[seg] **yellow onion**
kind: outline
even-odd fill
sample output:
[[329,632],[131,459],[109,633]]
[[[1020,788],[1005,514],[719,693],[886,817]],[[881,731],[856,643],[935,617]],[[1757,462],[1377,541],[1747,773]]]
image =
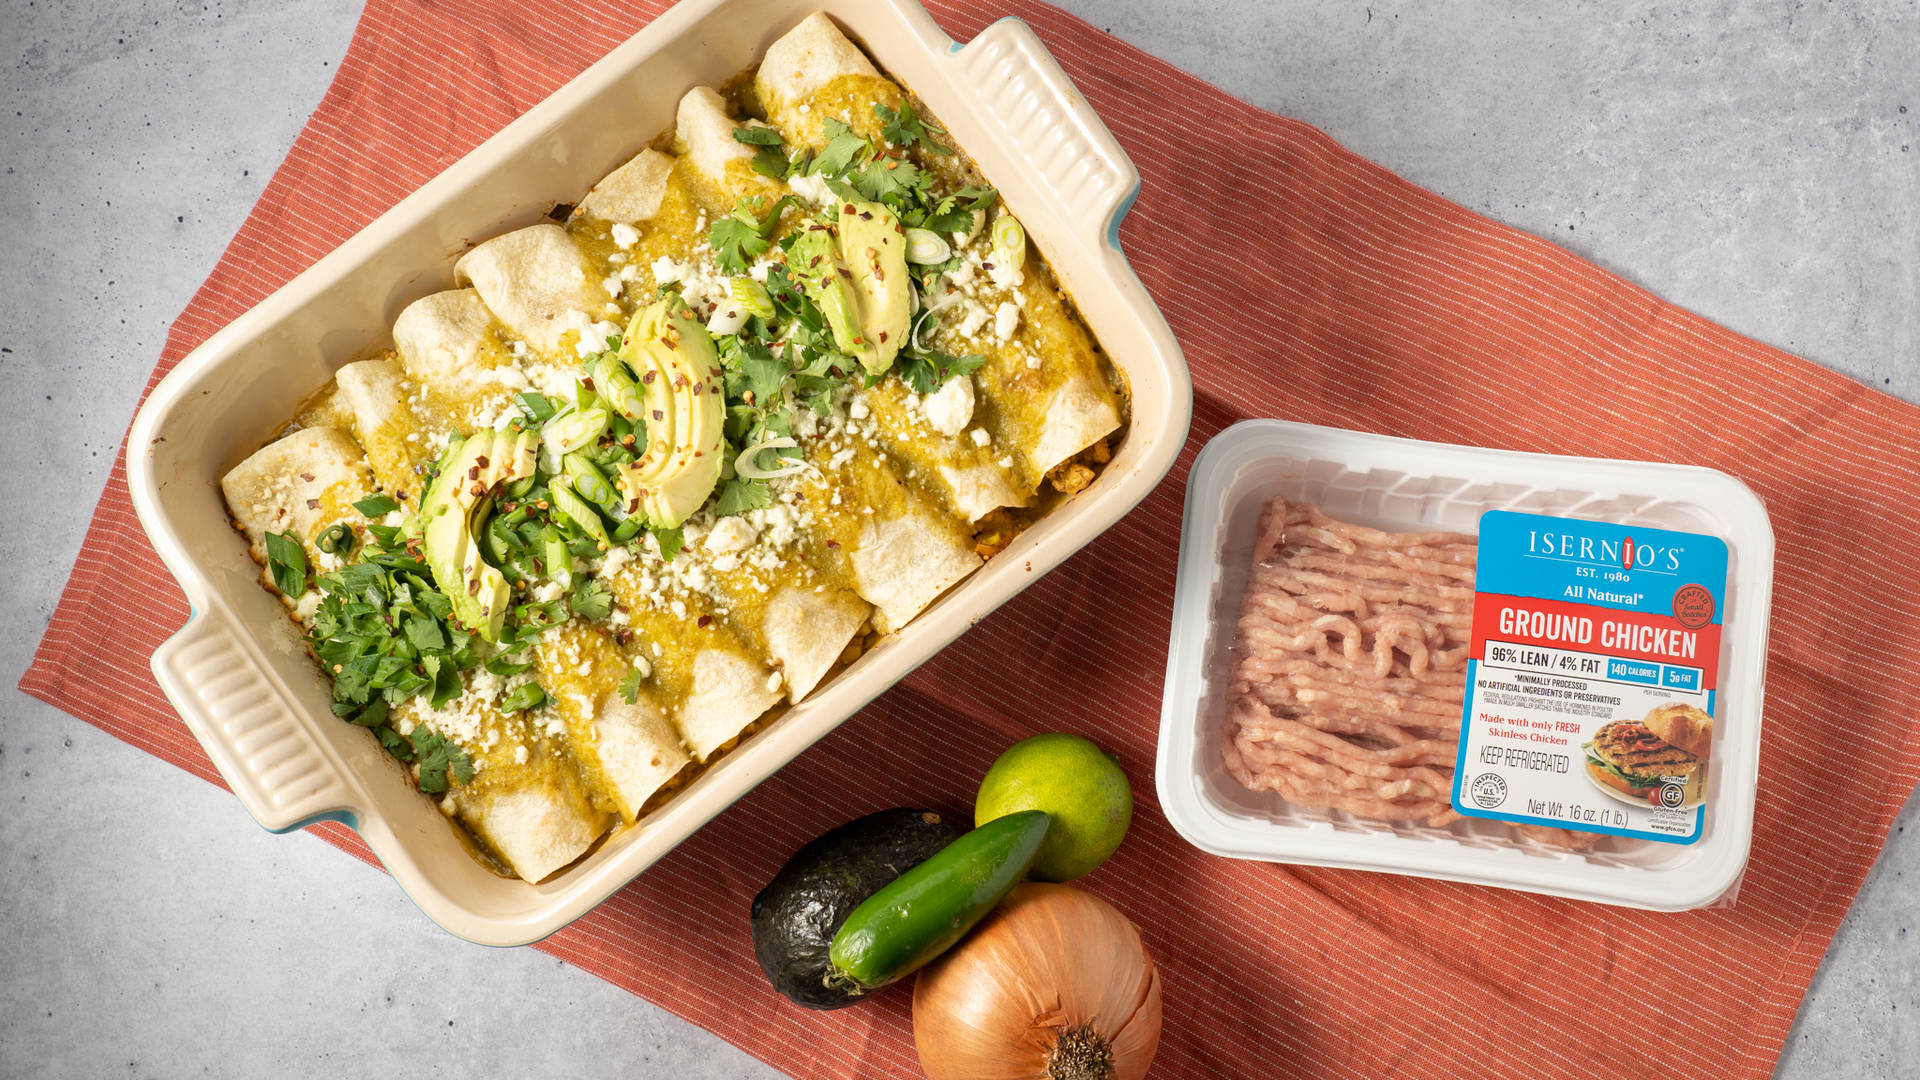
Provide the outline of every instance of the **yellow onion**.
[[1027,883],[1017,886],[999,908],[955,948],[917,975],[913,1006],[914,1035],[922,1066],[930,1080],[1137,1080],[1147,1073],[1159,1041],[1162,1019],[1160,978],[1137,930],[1125,916],[1096,896],[1064,885]]

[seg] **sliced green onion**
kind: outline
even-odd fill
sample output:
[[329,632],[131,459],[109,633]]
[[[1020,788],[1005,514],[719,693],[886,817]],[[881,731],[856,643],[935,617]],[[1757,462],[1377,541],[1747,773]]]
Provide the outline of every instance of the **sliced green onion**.
[[572,554],[558,531],[550,527],[542,531],[541,540],[544,562],[547,576],[564,588],[570,587],[572,582]]
[[315,540],[315,547],[323,553],[342,556],[350,555],[354,547],[355,535],[351,526],[344,522],[339,522],[323,531]]
[[544,423],[555,415],[556,409],[553,403],[546,395],[536,392],[523,392],[515,395],[515,400],[520,409],[535,423]]
[[566,477],[578,493],[589,501],[611,512],[620,506],[620,499],[612,484],[586,454],[580,451],[575,451],[562,457]]
[[638,513],[627,517],[621,521],[612,534],[614,542],[624,543],[630,540],[645,528],[645,521]]
[[384,493],[376,492],[365,497],[353,504],[356,510],[369,519],[377,518],[400,508],[400,504],[390,496]]
[[550,493],[554,508],[565,518],[577,526],[596,541],[603,550],[612,544],[604,525],[598,514],[577,494],[560,484],[553,484]]
[[992,229],[992,259],[996,266],[1005,266],[1011,270],[1017,270],[1024,265],[1026,254],[1026,235],[1023,227],[1013,215],[1003,212],[994,222]]
[[811,465],[803,459],[783,458],[781,466],[771,470],[760,468],[756,461],[761,451],[771,449],[785,449],[795,447],[798,443],[791,437],[781,436],[762,440],[743,449],[734,462],[734,471],[738,476],[751,480],[766,480],[793,475],[810,469]]
[[750,277],[733,277],[729,283],[728,290],[732,299],[750,314],[762,318],[770,318],[776,313],[771,296],[762,284]]
[[605,409],[593,408],[565,415],[549,423],[541,432],[543,442],[552,448],[553,453],[562,457],[594,442],[608,428],[609,414]]
[[945,262],[952,256],[952,246],[934,231],[922,228],[909,228],[905,231],[906,247],[905,259],[910,263],[924,265],[933,265]]
[[507,712],[515,712],[540,706],[548,698],[543,689],[537,683],[529,682],[516,688],[501,699],[500,708]]
[[295,534],[289,533],[267,533],[265,539],[270,572],[276,588],[285,596],[296,599],[305,593],[308,574],[308,562],[305,551]]
[[639,415],[643,408],[642,400],[638,384],[625,364],[614,354],[604,353],[591,365],[596,391],[621,414],[629,417]]

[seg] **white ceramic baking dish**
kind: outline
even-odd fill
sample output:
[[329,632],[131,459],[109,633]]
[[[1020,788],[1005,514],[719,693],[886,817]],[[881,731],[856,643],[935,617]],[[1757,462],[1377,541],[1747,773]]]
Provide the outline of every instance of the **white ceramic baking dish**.
[[[354,826],[417,905],[448,931],[477,942],[507,946],[542,939],[608,897],[721,811],[1005,601],[1118,520],[1165,476],[1185,439],[1191,410],[1190,378],[1170,329],[1120,251],[1117,228],[1140,183],[1132,164],[1031,30],[1017,19],[998,22],[962,47],[911,0],[690,0],[675,7],[190,354],[159,384],[136,418],[129,440],[129,483],[140,520],[193,607],[191,622],[153,655],[156,679],[241,801],[263,826],[280,832],[328,818]],[[451,285],[451,265],[468,244],[539,220],[555,203],[571,202],[673,122],[676,101],[688,86],[719,83],[756,64],[767,45],[813,10],[826,10],[887,71],[921,97],[1017,213],[1130,386],[1132,412],[1125,438],[1097,483],[1047,517],[919,617],[701,775],[661,809],[612,837],[580,863],[539,885],[497,877],[473,859],[432,803],[414,791],[372,738],[329,714],[329,692],[279,602],[260,587],[243,541],[230,527],[217,485],[224,472],[265,441],[337,367],[385,346],[394,317],[413,299]]]

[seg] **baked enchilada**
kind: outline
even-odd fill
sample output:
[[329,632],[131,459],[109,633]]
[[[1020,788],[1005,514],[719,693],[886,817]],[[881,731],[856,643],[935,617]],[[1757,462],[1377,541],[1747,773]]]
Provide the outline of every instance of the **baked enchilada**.
[[230,512],[333,683],[334,713],[369,730],[501,871],[535,882],[563,870],[613,829],[635,822],[732,745],[915,616],[1048,509],[1092,483],[1124,426],[1125,391],[1013,215],[933,120],[820,14],[773,43],[758,69],[723,89],[696,87],[681,100],[675,128],[543,223],[480,242],[455,263],[453,289],[417,300],[398,315],[389,352],[343,367],[275,440],[222,481]]

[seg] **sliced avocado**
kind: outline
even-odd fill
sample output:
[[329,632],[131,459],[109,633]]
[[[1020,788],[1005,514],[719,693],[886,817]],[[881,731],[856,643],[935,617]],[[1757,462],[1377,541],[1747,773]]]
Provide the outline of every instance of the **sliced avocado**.
[[896,218],[878,203],[848,202],[841,204],[834,227],[815,226],[798,237],[788,254],[789,264],[830,323],[838,349],[856,358],[867,371],[877,374],[890,368],[907,334],[911,316],[911,285],[907,272],[905,235]]
[[851,273],[841,261],[834,230],[826,226],[814,225],[798,236],[788,254],[788,260],[803,288],[820,308],[827,319],[839,350],[855,357],[860,355],[862,335],[857,304],[851,286]]
[[803,845],[753,900],[750,910],[754,950],[760,966],[776,990],[804,1007],[833,1010],[860,1001],[862,995],[829,983],[831,942],[849,915],[861,903],[909,869],[944,849],[957,833],[934,811],[902,808],[876,812],[838,827]]
[[909,329],[912,286],[907,271],[905,234],[895,216],[879,203],[844,203],[839,216],[838,245],[841,259],[852,275],[852,292],[857,304],[862,351],[855,354],[870,373],[881,373],[891,367]]
[[478,539],[491,511],[493,494],[502,487],[534,473],[538,439],[531,431],[486,431],[470,436],[453,451],[423,497],[421,515],[425,522],[423,544],[430,571],[438,587],[450,598],[456,619],[488,641],[497,641],[511,596],[503,573],[484,560]]
[[675,528],[703,505],[718,481],[721,472],[724,406],[720,364],[710,336],[681,301],[668,297],[636,313],[625,336],[621,358],[634,371],[641,398],[646,440],[644,452],[634,461],[622,467],[618,481],[629,514],[641,517],[650,528]]

